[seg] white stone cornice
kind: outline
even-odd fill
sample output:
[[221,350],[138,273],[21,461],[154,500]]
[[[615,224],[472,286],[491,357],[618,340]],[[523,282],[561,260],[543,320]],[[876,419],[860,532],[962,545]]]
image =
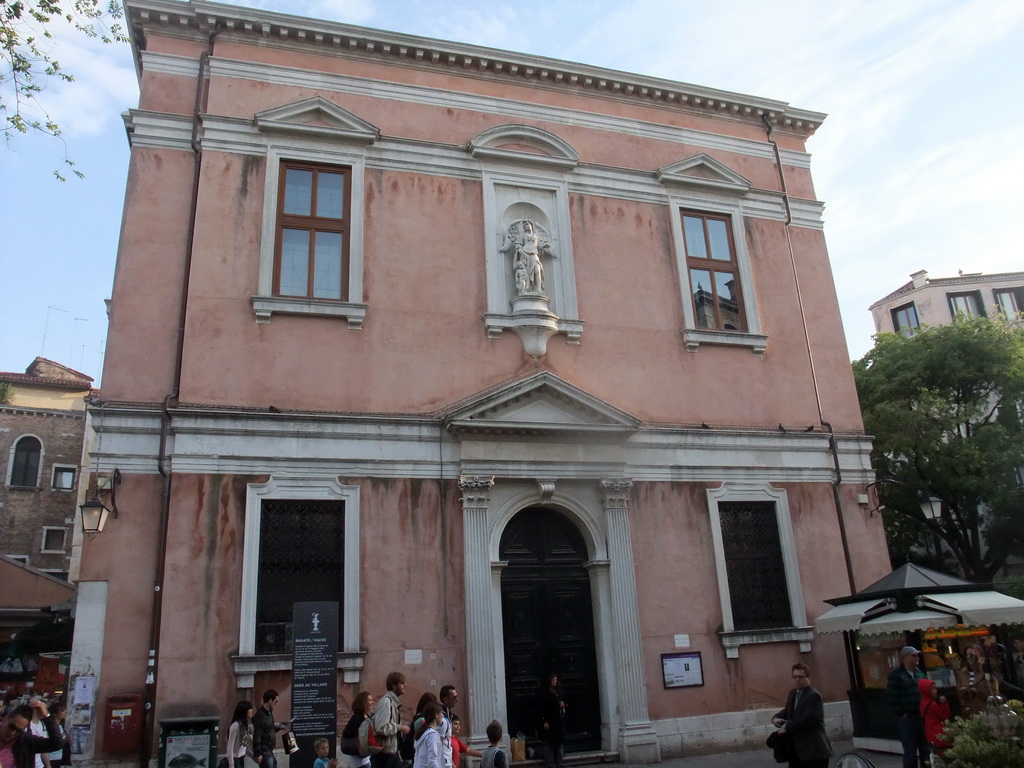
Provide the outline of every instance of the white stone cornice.
[[[366,150],[366,168],[439,175],[476,181],[482,180],[483,172],[478,161],[468,155],[462,147],[384,137]],[[658,205],[669,204],[669,193],[653,174],[606,166],[579,164],[568,178],[568,193],[621,199]],[[156,147],[190,151],[191,120],[183,116],[130,109],[124,117],[133,146]],[[250,120],[203,114],[201,140],[203,150],[262,156],[268,153],[268,137],[260,133]],[[781,192],[753,189],[742,200],[740,206],[743,216],[782,222],[786,219]],[[821,230],[824,205],[818,201],[797,199],[790,197],[794,226]],[[706,189],[701,191],[702,200],[715,201],[724,195],[718,190]],[[582,324],[564,320],[567,334],[578,333]],[[493,322],[500,325],[503,319],[496,316]]]
[[[649,426],[640,428],[620,445],[569,442],[562,448],[547,442],[539,452],[537,439],[499,436],[473,440],[472,456],[463,456],[459,441],[447,434],[439,418],[326,414],[282,414],[191,408],[171,409],[174,427],[168,446],[172,471],[183,473],[225,473],[249,475],[300,474],[319,477],[436,478],[458,479],[459,474],[503,478],[577,478],[598,481],[612,477],[629,477],[635,482],[718,482],[722,481],[791,482],[831,482],[835,477],[826,434],[815,433]],[[108,404],[90,411],[95,426],[103,436],[93,457],[97,472],[119,469],[124,473],[155,473],[160,439],[160,409]],[[872,482],[869,436],[840,434],[837,438],[843,482],[857,486]],[[389,462],[380,461],[381,443],[385,443]]]
[[242,41],[255,39],[260,45],[296,49],[314,48],[327,55],[360,59],[382,59],[387,63],[409,68],[470,73],[474,77],[639,103],[760,125],[763,117],[767,117],[776,129],[804,137],[811,135],[825,118],[825,114],[792,107],[785,102],[608,69],[479,46],[444,41],[253,9],[193,0],[187,4],[165,0],[129,0],[125,3],[127,21],[137,62],[145,44],[147,28],[159,34],[205,41],[218,26],[221,39]]

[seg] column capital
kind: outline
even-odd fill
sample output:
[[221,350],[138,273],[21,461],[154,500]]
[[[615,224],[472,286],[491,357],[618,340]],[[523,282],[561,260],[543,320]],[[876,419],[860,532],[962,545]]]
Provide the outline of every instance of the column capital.
[[464,508],[471,507],[486,507],[490,502],[489,492],[495,482],[493,476],[464,476],[459,477],[458,485],[462,493],[462,504]]
[[634,484],[631,480],[619,478],[620,479],[606,479],[600,481],[600,485],[603,503],[605,508],[617,508],[624,509],[628,508],[628,502],[630,490]]

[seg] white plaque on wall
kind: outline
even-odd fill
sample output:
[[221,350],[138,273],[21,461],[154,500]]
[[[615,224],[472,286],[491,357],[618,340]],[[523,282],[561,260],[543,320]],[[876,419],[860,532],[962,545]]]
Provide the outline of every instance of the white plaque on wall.
[[674,647],[679,648],[690,648],[690,639],[688,634],[675,634],[674,637]]

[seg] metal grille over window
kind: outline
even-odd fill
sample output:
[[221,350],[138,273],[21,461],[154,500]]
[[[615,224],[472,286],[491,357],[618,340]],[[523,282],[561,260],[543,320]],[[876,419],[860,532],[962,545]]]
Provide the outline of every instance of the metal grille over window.
[[260,550],[256,623],[256,654],[290,653],[292,649],[292,607],[294,602],[335,601],[339,603],[339,637],[342,633],[344,589],[344,501],[315,501],[267,500],[262,503],[260,525]]
[[774,502],[719,502],[719,510],[734,629],[740,631],[792,626],[792,616]]

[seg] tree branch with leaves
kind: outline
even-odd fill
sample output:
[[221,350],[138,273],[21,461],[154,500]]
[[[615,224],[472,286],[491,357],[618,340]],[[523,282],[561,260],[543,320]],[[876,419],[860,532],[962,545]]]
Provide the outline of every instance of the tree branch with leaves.
[[[120,22],[124,14],[119,3],[114,0],[0,0],[0,115],[3,121],[3,135],[8,144],[20,133],[36,132],[49,135],[63,141],[61,128],[45,108],[42,97],[48,81],[73,82],[74,76],[62,67],[55,53],[54,24],[64,22],[83,35],[107,43],[124,42],[128,39]],[[65,152],[64,167],[81,178],[82,174]],[[62,182],[66,178],[58,169],[53,174]]]
[[[872,458],[879,480],[878,494],[886,510],[887,531],[894,554],[926,549],[931,538],[937,536],[957,561],[965,577],[977,581],[991,581],[1011,555],[1024,555],[1024,486],[1020,483],[1024,464],[1024,327],[1019,320],[961,317],[947,325],[926,329],[911,337],[894,334],[878,334],[871,352],[853,364],[866,430],[875,437]],[[922,499],[935,496],[943,502],[939,519],[927,519],[920,507]]]

